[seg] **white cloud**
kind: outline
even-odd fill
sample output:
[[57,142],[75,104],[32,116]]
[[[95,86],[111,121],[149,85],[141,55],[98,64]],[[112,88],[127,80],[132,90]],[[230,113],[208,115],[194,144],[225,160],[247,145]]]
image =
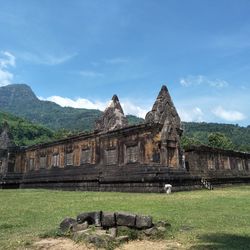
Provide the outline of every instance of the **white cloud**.
[[125,114],[127,115],[129,114],[137,116],[143,118],[145,118],[146,115],[149,110],[149,109],[142,108],[135,104],[129,100],[124,100],[126,101],[121,101],[121,104],[123,108]]
[[[91,101],[87,99],[83,98],[71,99],[66,97],[56,96],[50,96],[52,97],[42,98],[44,97],[39,97],[40,100],[45,100],[54,102],[58,104],[63,107],[83,108],[90,109],[98,109],[102,111],[104,111],[107,106],[109,105],[110,101]],[[125,114],[127,115],[129,114],[144,118],[149,109],[148,110],[140,107],[132,102],[128,100],[124,100],[126,101],[121,101],[121,105],[123,109]]]
[[79,72],[81,76],[86,77],[91,77],[93,78],[98,77],[102,77],[105,75],[103,74],[95,71],[87,70],[83,70]]
[[5,70],[2,70],[0,67],[0,86],[5,86],[11,84],[13,78],[13,74]]
[[227,121],[240,121],[245,119],[247,117],[244,114],[238,111],[232,110],[225,110],[223,107],[219,106],[213,110],[212,109],[212,113],[216,115],[218,117]]
[[188,122],[200,122],[204,121],[204,116],[203,118],[204,113],[202,111],[199,107],[195,107],[195,108],[187,110],[182,108],[177,110],[179,111],[178,112],[181,118],[181,120]]
[[15,65],[15,59],[16,59],[14,55],[13,55],[9,52],[5,51],[1,51],[1,53],[4,57],[5,58],[0,58],[0,67],[3,68],[8,68],[6,67],[10,66],[14,67]]
[[226,81],[221,79],[208,79],[206,76],[200,75],[193,76],[191,75],[185,78],[181,78],[180,80],[180,84],[183,86],[187,87],[190,86],[207,85],[211,87],[221,88],[226,87],[230,84]]
[[0,51],[0,86],[4,86],[10,84],[11,84],[13,78],[13,74],[8,70],[10,66],[11,67],[15,67],[15,56],[10,53],[11,52],[6,51],[2,51],[1,53]]
[[93,102],[87,99],[83,98],[78,98],[74,100],[66,97],[56,96],[52,96],[47,98],[39,97],[39,99],[44,100],[51,101],[56,103],[63,107],[83,108],[90,109],[98,109],[103,111],[106,107],[108,104],[108,102],[104,102],[96,101]]
[[37,54],[26,52],[22,52],[24,53],[20,53],[19,57],[23,59],[24,60],[37,64],[41,64],[48,65],[52,66],[61,64],[66,62],[70,60],[78,54],[76,53],[61,55],[45,54]]

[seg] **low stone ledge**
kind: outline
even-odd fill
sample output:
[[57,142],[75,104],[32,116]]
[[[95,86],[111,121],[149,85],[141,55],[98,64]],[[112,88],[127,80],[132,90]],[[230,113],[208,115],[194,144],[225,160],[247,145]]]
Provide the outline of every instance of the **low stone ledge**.
[[155,239],[156,238],[163,237],[167,230],[171,225],[165,221],[160,221],[153,223],[152,216],[146,215],[141,215],[124,212],[109,212],[95,211],[93,212],[85,212],[78,215],[76,219],[70,218],[65,218],[60,224],[60,231],[66,236],[72,236],[73,240],[77,241],[81,240],[87,243],[94,244],[97,248],[101,247],[108,248],[109,245],[121,244],[129,240],[149,238]]
[[87,221],[83,222],[85,223],[78,224],[78,223],[73,224],[72,229],[71,227],[72,232],[75,232],[85,230],[87,229],[89,225]]
[[79,224],[82,223],[86,222],[87,221],[89,225],[92,225],[101,226],[101,213],[103,212],[99,211],[94,211],[96,212],[86,212],[82,213],[77,216],[77,219],[76,219]]
[[150,216],[136,215],[136,228],[141,229],[148,228],[152,227],[153,223],[152,222],[152,217]]
[[66,218],[61,222],[59,228],[60,226],[60,230],[64,233],[65,233],[71,230],[73,226],[77,224],[77,221],[75,219],[67,217],[68,218]]
[[121,212],[117,212],[115,213],[116,221],[116,225],[119,226],[135,227],[135,225],[136,215],[134,214],[127,213]]
[[113,227],[116,226],[116,220],[115,213],[109,212],[103,212],[102,215],[101,219],[101,223],[102,227],[107,228]]

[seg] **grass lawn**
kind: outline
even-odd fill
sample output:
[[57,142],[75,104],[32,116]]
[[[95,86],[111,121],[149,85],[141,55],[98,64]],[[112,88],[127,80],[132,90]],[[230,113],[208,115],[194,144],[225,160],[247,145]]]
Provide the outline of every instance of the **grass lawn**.
[[167,237],[179,242],[189,249],[250,249],[250,186],[240,186],[238,187],[222,188],[211,191],[203,190],[199,191],[171,193],[171,195],[159,194],[108,193],[100,192],[75,192],[43,190],[0,190],[0,249],[13,249],[29,247],[38,237],[41,234],[57,228],[61,220],[68,216],[74,217],[81,212],[98,210],[109,211],[128,211],[141,214],[152,215],[154,220],[167,220],[173,225]]

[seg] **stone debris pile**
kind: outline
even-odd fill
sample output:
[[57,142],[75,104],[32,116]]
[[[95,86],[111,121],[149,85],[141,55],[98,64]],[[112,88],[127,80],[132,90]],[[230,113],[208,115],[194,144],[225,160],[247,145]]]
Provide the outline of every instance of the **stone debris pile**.
[[134,214],[125,212],[111,212],[95,211],[93,212],[85,212],[78,215],[76,219],[70,218],[65,218],[60,224],[59,228],[61,233],[65,235],[71,236],[73,240],[79,241],[83,241],[87,243],[91,243],[98,247],[102,247],[107,248],[111,244],[120,244],[129,240],[148,237],[157,237],[166,233],[167,227],[171,226],[168,222],[160,221],[154,224],[151,216]]

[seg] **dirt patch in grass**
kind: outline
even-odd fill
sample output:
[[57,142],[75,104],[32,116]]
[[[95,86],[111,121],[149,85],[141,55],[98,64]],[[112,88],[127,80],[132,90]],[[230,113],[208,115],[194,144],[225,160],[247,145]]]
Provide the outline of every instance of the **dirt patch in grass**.
[[141,240],[143,241],[131,241],[119,247],[117,250],[157,250],[170,250],[185,249],[177,242],[167,240],[155,241]]
[[34,243],[33,248],[33,249],[40,250],[80,250],[90,250],[95,249],[82,244],[78,244],[73,241],[69,239],[63,238],[59,238],[55,239],[51,238],[46,238],[48,239],[43,239]]
[[[115,249],[118,250],[135,250],[133,249],[140,250],[170,250],[185,249],[182,245],[177,242],[167,240],[157,241],[153,241],[143,240],[141,241],[131,241],[127,243],[122,245],[118,248]],[[92,250],[97,249],[83,244],[78,244],[73,241],[69,239],[61,238],[56,239],[50,238],[46,239],[43,239],[39,241],[34,243],[33,248],[33,249],[40,250]]]

